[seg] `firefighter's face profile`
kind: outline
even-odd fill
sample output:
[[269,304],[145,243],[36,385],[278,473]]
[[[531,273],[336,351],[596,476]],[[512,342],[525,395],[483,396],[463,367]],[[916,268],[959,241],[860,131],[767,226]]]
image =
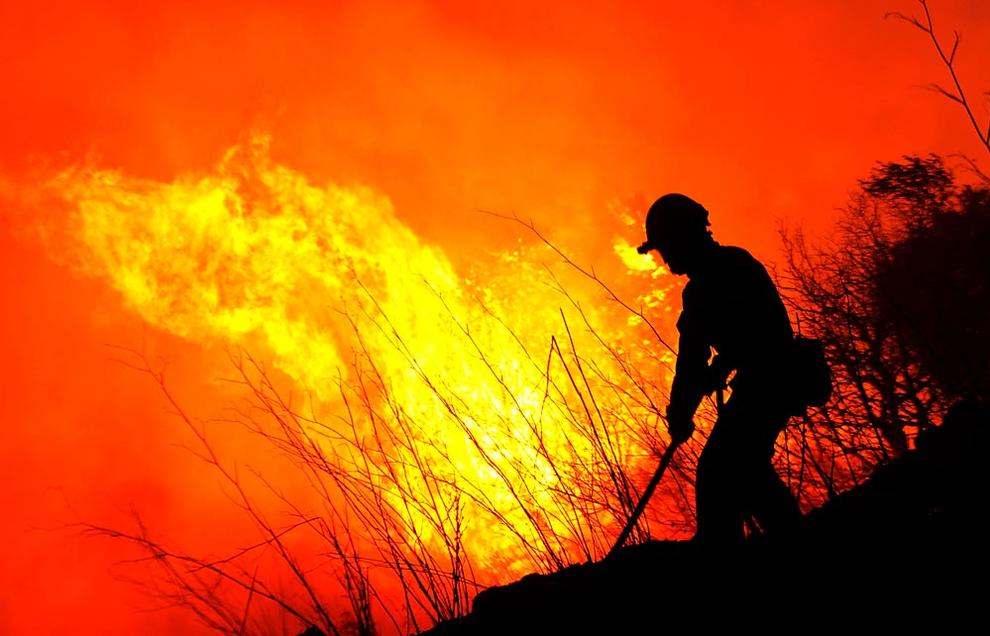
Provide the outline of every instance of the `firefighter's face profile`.
[[662,235],[660,236],[650,236],[649,239],[653,246],[659,253],[663,261],[671,272],[677,275],[682,275],[686,273],[689,256],[688,252],[685,248],[685,243],[670,235]]
[[687,273],[687,268],[688,256],[682,246],[674,245],[660,245],[657,249],[668,268],[671,272],[677,275],[683,275]]

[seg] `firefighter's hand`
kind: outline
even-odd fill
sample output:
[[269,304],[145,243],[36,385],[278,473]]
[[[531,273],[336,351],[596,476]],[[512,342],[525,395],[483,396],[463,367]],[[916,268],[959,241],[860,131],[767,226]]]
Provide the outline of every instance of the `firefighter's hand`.
[[671,444],[678,445],[688,440],[693,433],[695,426],[692,419],[688,418],[668,418],[668,431],[671,437]]

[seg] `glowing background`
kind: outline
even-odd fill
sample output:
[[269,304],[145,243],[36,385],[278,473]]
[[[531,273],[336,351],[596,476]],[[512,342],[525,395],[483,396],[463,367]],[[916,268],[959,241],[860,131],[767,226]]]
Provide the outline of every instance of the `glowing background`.
[[[528,3],[502,3],[498,9],[451,3],[211,3],[4,3],[0,9],[0,191],[8,196],[33,178],[86,162],[149,183],[170,183],[183,174],[212,174],[226,151],[259,129],[271,134],[271,158],[321,187],[368,188],[389,200],[395,219],[460,272],[514,246],[520,229],[477,215],[480,208],[531,216],[574,254],[616,277],[625,275],[612,250],[624,228],[606,213],[616,198],[646,201],[667,190],[687,191],[712,209],[717,239],[745,245],[769,261],[778,256],[777,219],[821,229],[873,162],[911,152],[978,152],[953,105],[916,87],[945,77],[922,34],[882,18],[884,10],[915,11],[913,3],[890,0],[809,7],[787,2],[737,3],[714,9],[610,3],[536,7]],[[0,528],[0,633],[174,633],[187,620],[181,613],[135,614],[129,606],[141,597],[107,572],[120,546],[49,530],[72,518],[66,500],[81,516],[124,521],[131,505],[169,536],[221,547],[230,529],[215,512],[227,499],[201,483],[207,473],[177,445],[186,441],[152,385],[113,362],[104,344],[147,344],[173,361],[169,376],[187,405],[206,410],[222,398],[223,386],[214,382],[224,359],[216,347],[169,335],[127,304],[105,275],[92,277],[65,262],[75,239],[35,240],[36,230],[62,217],[45,207],[8,203],[5,195],[0,223],[3,373],[0,411],[6,435],[0,455],[0,506],[7,520]],[[936,24],[964,32],[958,70],[976,92],[984,89],[990,54],[990,5],[959,1],[934,3]]]

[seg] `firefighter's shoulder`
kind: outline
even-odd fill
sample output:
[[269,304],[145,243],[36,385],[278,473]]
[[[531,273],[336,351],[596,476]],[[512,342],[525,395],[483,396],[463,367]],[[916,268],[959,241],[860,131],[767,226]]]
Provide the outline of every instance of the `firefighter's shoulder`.
[[717,258],[719,269],[733,277],[744,278],[762,278],[768,276],[766,269],[750,252],[743,248],[735,246],[725,246],[719,245]]

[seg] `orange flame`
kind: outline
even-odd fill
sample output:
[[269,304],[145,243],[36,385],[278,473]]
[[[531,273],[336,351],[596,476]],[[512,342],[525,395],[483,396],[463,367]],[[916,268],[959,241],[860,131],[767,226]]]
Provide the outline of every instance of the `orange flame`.
[[[478,523],[463,536],[465,548],[482,564],[497,558],[505,575],[530,568],[518,541],[539,542],[541,532],[556,537],[563,555],[570,559],[575,525],[547,513],[536,520],[527,510],[550,511],[561,488],[578,489],[553,461],[569,461],[574,470],[600,465],[593,434],[574,435],[575,420],[589,419],[596,436],[600,426],[618,465],[643,456],[642,442],[617,433],[622,424],[612,416],[631,407],[602,389],[623,373],[618,355],[645,361],[653,353],[616,351],[578,383],[558,346],[559,364],[545,363],[552,335],[562,330],[559,307],[567,298],[549,287],[540,266],[525,247],[502,255],[493,267],[468,279],[459,275],[441,248],[427,245],[397,219],[387,198],[367,188],[316,187],[300,174],[269,159],[267,136],[254,136],[249,144],[228,150],[215,174],[165,183],[131,178],[107,170],[71,169],[50,184],[73,207],[82,266],[90,275],[105,277],[121,294],[124,303],[150,324],[193,341],[241,346],[267,358],[297,386],[311,392],[324,418],[340,411],[341,387],[359,376],[362,361],[372,364],[385,385],[379,388],[410,423],[413,447],[391,449],[405,468],[425,459],[437,473],[477,494],[486,504],[466,502],[465,519],[495,515],[500,523]],[[595,297],[578,303],[586,328],[571,332],[573,354],[618,341],[629,326]],[[614,252],[630,271],[660,279],[670,274],[620,240]],[[414,508],[399,506],[408,526],[435,543],[441,540]],[[670,282],[664,280],[639,301],[651,308],[664,307]],[[598,391],[597,415],[577,413],[576,398],[583,404]],[[599,525],[615,524],[614,511],[598,509]],[[427,486],[419,485],[419,498],[429,500]],[[403,483],[416,483],[416,475],[405,475]],[[669,382],[669,369],[657,383]]]

